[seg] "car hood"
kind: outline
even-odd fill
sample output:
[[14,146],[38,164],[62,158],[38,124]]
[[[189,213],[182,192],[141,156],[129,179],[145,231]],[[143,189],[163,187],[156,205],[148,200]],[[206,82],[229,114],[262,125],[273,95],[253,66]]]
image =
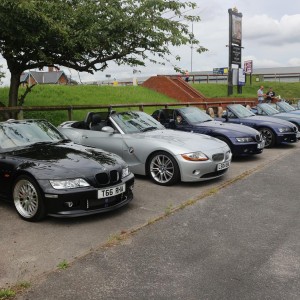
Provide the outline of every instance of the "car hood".
[[165,149],[171,149],[174,154],[180,154],[185,153],[188,151],[200,151],[207,152],[214,151],[218,149],[224,148],[223,151],[225,151],[228,147],[226,143],[210,136],[202,134],[178,131],[170,129],[163,129],[161,130],[157,130],[131,135],[131,138],[135,138],[140,143],[144,142],[138,140],[146,140],[149,142],[165,147]]
[[283,126],[291,127],[291,123],[285,120],[278,118],[277,118],[270,116],[271,117],[265,116],[253,116],[246,118],[240,120],[244,121],[243,120],[247,122],[250,121],[248,122],[256,121],[261,123],[265,123],[272,124],[278,126],[278,127]]
[[295,120],[300,121],[300,116],[296,114],[285,112],[281,112],[283,113],[278,113],[271,116],[276,117],[287,119],[291,119]]
[[204,127],[211,128],[213,131],[222,133],[226,133],[227,136],[234,137],[243,137],[251,135],[254,136],[258,134],[259,134],[258,131],[250,127],[239,124],[226,123],[219,121],[208,121],[210,122],[205,122],[192,125],[195,127]]
[[115,168],[126,164],[118,156],[98,149],[75,144],[71,142],[64,142],[55,144],[51,143],[35,144],[10,152],[9,154],[20,159],[19,169],[23,169],[33,173],[37,179],[53,179],[81,177],[87,177],[105,170]]

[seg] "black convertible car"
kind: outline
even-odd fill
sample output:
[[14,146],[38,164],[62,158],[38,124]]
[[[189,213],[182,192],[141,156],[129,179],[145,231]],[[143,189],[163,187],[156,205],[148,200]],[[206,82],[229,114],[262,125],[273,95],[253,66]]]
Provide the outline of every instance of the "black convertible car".
[[133,199],[134,175],[130,172],[126,163],[117,155],[94,148],[75,144],[67,139],[52,125],[44,120],[10,120],[0,123],[0,198],[12,202],[21,218],[30,221],[39,221],[47,215],[62,217],[72,217],[93,214],[112,210],[121,207]]

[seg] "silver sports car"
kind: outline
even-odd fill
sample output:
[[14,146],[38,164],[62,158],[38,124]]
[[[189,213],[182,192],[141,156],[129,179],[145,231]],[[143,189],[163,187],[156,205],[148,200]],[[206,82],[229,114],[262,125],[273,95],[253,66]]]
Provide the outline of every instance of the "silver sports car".
[[157,121],[152,117],[144,112],[134,111],[122,112],[118,113],[114,111],[106,112],[89,112],[84,121],[68,121],[61,124],[58,128],[64,135],[76,143],[92,146],[113,152],[121,156],[127,163],[133,173],[141,175],[148,175],[156,183],[162,185],[171,185],[176,183],[180,180],[184,182],[191,182],[202,181],[216,178],[222,176],[229,168],[232,156],[231,152],[226,143],[215,138],[206,135],[182,132],[166,129]]

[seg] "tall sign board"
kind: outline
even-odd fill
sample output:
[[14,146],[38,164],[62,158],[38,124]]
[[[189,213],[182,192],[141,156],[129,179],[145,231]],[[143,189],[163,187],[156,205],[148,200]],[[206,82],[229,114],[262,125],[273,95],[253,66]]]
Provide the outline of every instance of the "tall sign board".
[[[242,14],[238,12],[236,8],[228,10],[229,16],[229,57],[228,80],[228,96],[233,93],[233,71],[232,66],[233,64],[238,65],[238,68],[241,68],[241,60],[242,38]],[[242,93],[242,86],[238,84],[238,93]]]

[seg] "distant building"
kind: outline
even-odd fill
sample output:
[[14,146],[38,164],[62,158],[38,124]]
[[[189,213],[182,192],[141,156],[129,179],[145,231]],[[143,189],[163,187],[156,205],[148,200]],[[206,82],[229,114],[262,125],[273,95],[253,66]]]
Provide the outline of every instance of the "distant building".
[[73,84],[77,84],[77,82],[75,81],[70,80],[64,72],[65,71],[61,71],[54,68],[49,67],[48,71],[45,72],[41,71],[40,72],[36,71],[31,71],[25,72],[21,75],[20,79],[20,83],[23,84],[33,85],[34,84],[58,84],[62,85]]

